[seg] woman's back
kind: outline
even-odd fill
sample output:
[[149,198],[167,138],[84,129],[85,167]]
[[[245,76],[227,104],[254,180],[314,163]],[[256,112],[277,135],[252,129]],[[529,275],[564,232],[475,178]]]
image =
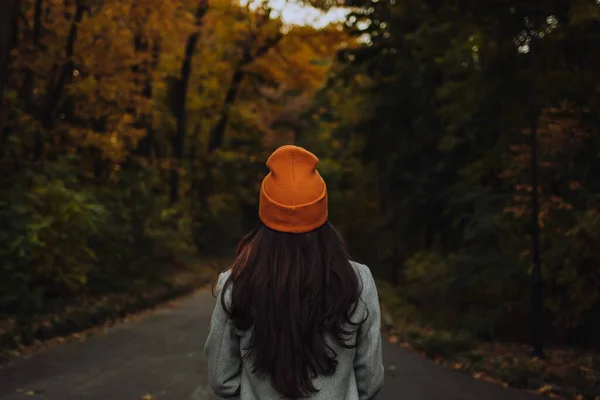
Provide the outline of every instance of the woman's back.
[[[330,376],[319,376],[314,381],[314,385],[318,392],[309,398],[317,400],[355,400],[372,399],[379,391],[383,383],[384,372],[381,357],[381,343],[379,306],[377,292],[371,273],[367,266],[356,263],[351,263],[363,284],[360,304],[353,318],[358,322],[364,320],[368,309],[368,317],[355,332],[352,340],[357,344],[355,348],[346,349],[338,345],[333,339],[326,340],[337,354],[338,365],[334,374]],[[260,378],[253,371],[252,364],[246,357],[252,331],[242,332],[236,331],[221,304],[221,299],[224,295],[226,304],[230,301],[230,290],[223,292],[222,287],[232,271],[228,271],[220,275],[217,285],[217,305],[211,321],[211,332],[204,349],[210,364],[218,366],[209,370],[212,389],[217,395],[226,398],[234,398],[238,396],[243,400],[281,399],[281,395],[274,390],[268,378]],[[239,359],[245,360],[240,364]]]
[[325,183],[316,170],[318,159],[306,150],[292,146],[285,146],[275,152],[267,163],[272,172],[262,182],[259,212],[261,224],[245,237],[238,247],[238,255],[231,270],[220,275],[216,285],[217,301],[205,350],[208,359],[210,382],[216,394],[224,398],[259,399],[301,398],[347,400],[373,399],[383,383],[383,368],[381,358],[380,314],[377,292],[370,270],[366,266],[349,261],[341,237],[327,221],[327,195]]

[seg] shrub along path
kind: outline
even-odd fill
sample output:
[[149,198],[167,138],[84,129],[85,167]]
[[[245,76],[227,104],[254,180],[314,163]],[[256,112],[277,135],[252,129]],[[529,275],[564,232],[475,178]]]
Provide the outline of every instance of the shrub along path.
[[[206,363],[203,354],[203,346],[208,333],[210,316],[215,303],[210,291],[205,289],[158,309],[154,313],[133,318],[127,322],[99,332],[82,340],[75,340],[55,346],[42,353],[26,358],[17,359],[0,370],[0,400],[32,399],[61,400],[136,400],[165,399],[174,400],[193,399],[200,400],[217,399],[211,393],[207,379]],[[384,361],[386,369],[386,381],[380,400],[536,400],[537,396],[510,389],[506,389],[439,366],[398,346],[384,342]]]

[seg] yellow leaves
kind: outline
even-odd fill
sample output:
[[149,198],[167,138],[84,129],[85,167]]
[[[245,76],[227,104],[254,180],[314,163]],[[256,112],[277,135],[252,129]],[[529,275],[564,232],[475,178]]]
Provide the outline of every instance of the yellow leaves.
[[124,159],[131,149],[145,134],[145,130],[134,127],[135,120],[134,116],[127,114],[123,114],[115,120],[111,120],[112,126],[112,130],[105,132],[98,132],[93,130],[80,127],[69,129],[69,135],[79,147],[93,147],[99,149],[102,153],[104,157],[118,163]]
[[539,394],[546,394],[552,391],[553,389],[554,388],[550,385],[548,385],[546,384],[537,389],[535,392]]
[[[49,139],[64,133],[68,139],[61,150],[75,152],[78,147],[95,147],[107,158],[118,164],[146,133],[135,126],[143,119],[154,124],[157,142],[165,142],[174,125],[171,97],[173,78],[179,76],[187,36],[198,29],[193,15],[199,0],[139,0],[133,1],[105,0],[94,4],[78,24],[73,59],[77,72],[67,80],[59,100],[62,107],[55,128],[45,133]],[[293,27],[282,37],[282,22],[278,19],[265,19],[263,7],[248,8],[227,0],[214,0],[202,22],[199,41],[194,56],[188,95],[188,131],[199,136],[194,139],[201,143],[219,116],[234,73],[243,64],[244,74],[236,101],[230,106],[232,126],[244,126],[235,134],[284,136],[285,132],[271,131],[271,124],[279,118],[296,119],[318,87],[324,84],[337,49],[354,45],[354,41],[334,26],[320,30],[307,26]],[[76,3],[59,0],[43,0],[46,7],[43,20],[42,51],[25,35],[26,29],[20,29],[19,45],[14,54],[14,70],[31,72],[33,102],[43,104],[50,79],[56,80],[56,71],[65,61],[65,52]],[[23,114],[22,128],[26,133],[40,131],[38,115]],[[31,26],[34,20],[34,0],[25,0],[23,4],[24,17]],[[152,98],[147,98],[144,93],[146,82],[151,82]],[[246,49],[256,58],[246,63],[243,57]],[[261,48],[271,42],[275,43],[269,51],[261,52]],[[275,91],[276,95],[270,97],[262,87]],[[22,81],[27,73],[13,74]],[[23,82],[17,82],[13,87],[24,87]]]
[[291,30],[283,39],[274,50],[251,66],[252,71],[265,76],[272,80],[285,85],[292,89],[303,90],[313,90],[321,86],[326,81],[329,68],[339,43],[339,36],[335,32],[321,31],[306,27],[299,27]]

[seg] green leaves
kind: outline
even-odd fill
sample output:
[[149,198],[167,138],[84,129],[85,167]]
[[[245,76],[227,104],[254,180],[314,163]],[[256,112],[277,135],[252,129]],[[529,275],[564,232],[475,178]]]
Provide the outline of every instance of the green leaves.
[[[544,283],[550,288],[546,305],[558,339],[569,335],[576,342],[584,332],[591,342],[600,331],[591,316],[600,306],[597,296],[589,294],[600,285],[599,275],[590,276],[589,267],[596,264],[594,212],[598,206],[600,164],[597,155],[600,120],[589,112],[600,105],[600,74],[597,67],[599,33],[597,19],[600,7],[595,0],[534,2],[499,1],[492,4],[467,0],[452,3],[399,0],[395,2],[358,2],[347,22],[350,35],[362,35],[363,47],[342,50],[326,88],[319,94],[303,127],[302,142],[324,154],[323,170],[331,177],[331,199],[337,203],[332,214],[350,240],[352,249],[376,268],[380,275],[399,285],[405,301],[418,308],[422,319],[443,326],[458,324],[460,319],[475,333],[491,336],[511,330],[511,338],[524,339],[529,335],[529,286],[531,198],[529,132],[532,101],[540,108],[539,139],[541,221]],[[433,296],[441,311],[426,301]],[[458,300],[446,300],[453,294]],[[352,207],[342,208],[352,200]]]
[[95,203],[93,198],[85,192],[78,192],[65,187],[63,183],[59,181],[42,182],[33,188],[29,196],[30,202],[28,206],[28,222],[25,226],[25,232],[29,254],[27,261],[33,266],[33,280],[48,280],[53,281],[56,288],[76,292],[80,291],[87,281],[87,275],[97,257],[94,252],[89,246],[89,238],[98,231],[106,216],[106,210]]
[[0,289],[3,294],[3,306],[11,308],[17,304],[27,308],[39,293],[39,287],[46,287],[50,281],[55,290],[65,290],[69,292],[79,292],[85,285],[88,273],[96,257],[94,252],[89,246],[89,238],[95,233],[105,217],[105,209],[98,206],[88,194],[70,190],[60,181],[47,181],[41,180],[27,193],[12,192],[11,202],[0,205],[4,229],[0,238],[0,260],[2,264],[0,271],[7,286]]

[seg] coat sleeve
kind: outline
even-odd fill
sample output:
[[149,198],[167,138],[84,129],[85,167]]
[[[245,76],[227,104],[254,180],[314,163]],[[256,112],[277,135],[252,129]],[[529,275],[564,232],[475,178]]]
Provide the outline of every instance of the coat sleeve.
[[382,358],[382,342],[380,326],[381,316],[377,289],[371,273],[368,267],[364,266],[362,275],[363,283],[363,291],[362,298],[365,304],[368,314],[367,318],[357,331],[357,345],[354,362],[354,369],[356,378],[359,397],[360,400],[367,400],[374,399],[381,389],[383,385],[384,375],[384,370]]
[[215,308],[212,315],[209,335],[205,345],[204,351],[208,361],[208,372],[210,385],[215,394],[223,398],[237,398],[240,393],[242,362],[240,348],[240,339],[236,332],[232,322],[229,316],[224,309],[221,300],[223,295],[228,302],[229,288],[225,294],[222,289],[229,273],[224,273],[219,276],[217,287],[217,299]]

